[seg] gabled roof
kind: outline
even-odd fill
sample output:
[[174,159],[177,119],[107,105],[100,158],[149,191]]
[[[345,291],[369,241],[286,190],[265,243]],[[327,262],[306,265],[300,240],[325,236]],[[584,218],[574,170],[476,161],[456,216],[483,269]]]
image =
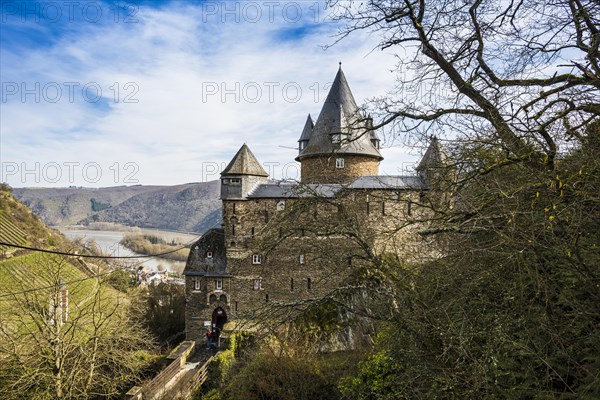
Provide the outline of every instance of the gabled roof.
[[312,184],[280,183],[272,182],[270,183],[257,185],[253,191],[248,196],[248,198],[304,198],[316,196],[319,197],[334,197],[341,188],[342,190],[342,185],[338,184]]
[[309,113],[304,127],[301,135],[298,141],[308,141],[313,132],[314,124],[310,114]]
[[239,150],[228,165],[222,172],[221,175],[251,175],[268,177],[267,173],[245,143]]
[[391,176],[362,176],[358,178],[348,186],[348,189],[378,189],[383,190],[387,189],[394,190],[400,189],[411,190],[417,190],[425,188],[425,186],[421,178],[417,176]]
[[438,168],[447,165],[449,157],[443,145],[439,141],[437,137],[433,137],[429,146],[419,164],[415,170],[420,171],[429,168]]
[[[321,111],[312,131],[307,147],[301,151],[296,160],[300,161],[304,158],[320,155],[343,154],[352,154],[372,156],[380,160],[384,159],[371,142],[371,134],[367,132],[368,128],[365,118],[361,114],[350,89],[348,83],[340,66]],[[348,134],[347,138],[340,143],[332,143],[331,135],[336,133]]]
[[[183,274],[183,275],[202,276],[228,276],[225,242],[225,234],[223,229],[210,229],[197,241],[191,247]],[[212,253],[212,257],[208,258],[207,254],[208,250]]]
[[333,198],[341,191],[345,189],[354,190],[359,189],[382,190],[419,190],[426,189],[426,186],[421,178],[417,176],[361,176],[348,185],[336,184],[303,184],[282,182],[271,182],[264,184],[257,185],[247,197],[256,199],[273,198],[283,199],[290,198],[301,198],[318,197]]

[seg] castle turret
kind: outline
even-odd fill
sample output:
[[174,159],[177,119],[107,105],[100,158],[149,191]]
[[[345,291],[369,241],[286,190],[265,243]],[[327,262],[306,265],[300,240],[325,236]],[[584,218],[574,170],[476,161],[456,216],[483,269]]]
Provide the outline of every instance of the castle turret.
[[[361,115],[340,65],[339,69],[317,120],[311,130],[305,145],[300,144],[300,151],[296,160],[301,163],[301,182],[306,183],[348,183],[363,175],[378,175],[378,163],[383,159],[377,147],[379,143],[379,138],[371,134],[372,121]],[[307,138],[303,133],[301,139]]]
[[266,183],[268,175],[245,143],[239,150],[221,174],[221,200],[241,200],[246,199],[247,195],[260,183]]
[[446,202],[452,198],[452,187],[456,180],[456,169],[451,161],[445,148],[436,137],[433,137],[429,146],[416,169],[418,175],[430,193],[430,198],[438,207],[442,204],[449,204]]
[[307,147],[310,137],[311,137],[314,126],[314,124],[310,114],[309,114],[306,121],[301,135],[298,141],[299,143],[299,154]]

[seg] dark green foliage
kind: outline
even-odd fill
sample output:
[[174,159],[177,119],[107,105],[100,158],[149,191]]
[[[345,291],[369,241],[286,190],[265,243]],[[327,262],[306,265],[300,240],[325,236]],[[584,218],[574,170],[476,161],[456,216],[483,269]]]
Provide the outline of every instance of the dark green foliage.
[[167,284],[163,283],[156,286],[150,286],[141,306],[142,319],[143,323],[148,329],[152,333],[159,339],[161,343],[171,345],[175,344],[177,338],[181,339],[180,334],[185,330],[185,293],[183,285]]
[[270,354],[261,354],[260,357],[256,357],[244,368],[234,376],[222,393],[221,399],[241,399],[252,400],[256,399],[289,400],[293,399],[298,400],[332,400],[340,397],[335,385],[326,381],[320,372],[315,368],[315,364],[306,358],[294,358],[287,356],[277,356]]
[[108,277],[108,282],[111,286],[120,291],[126,293],[131,289],[136,287],[136,283],[135,279],[130,272],[122,269],[118,269],[111,273]]
[[[359,374],[340,385],[349,399],[406,399],[421,398],[600,399],[600,214],[600,149],[597,132],[590,128],[588,138],[552,170],[516,164],[469,178],[460,190],[460,201],[453,210],[448,210],[435,238],[446,244],[447,256],[413,270],[398,272],[395,302],[398,306],[392,320],[378,339],[377,349],[373,356],[363,363]],[[486,154],[488,166],[492,157],[480,148],[479,161]],[[440,234],[450,228],[457,233]]]
[[104,203],[95,199],[96,198],[91,198],[90,201],[92,210],[95,212],[101,211],[112,207],[113,206],[109,203]]

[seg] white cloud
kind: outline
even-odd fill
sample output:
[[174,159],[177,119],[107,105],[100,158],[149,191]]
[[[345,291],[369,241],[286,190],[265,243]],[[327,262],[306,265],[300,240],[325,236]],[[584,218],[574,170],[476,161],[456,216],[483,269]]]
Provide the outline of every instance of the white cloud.
[[[199,7],[175,3],[158,9],[140,8],[137,24],[111,23],[74,26],[51,47],[39,47],[19,54],[3,51],[2,82],[26,82],[30,89],[35,81],[40,82],[41,101],[37,103],[30,94],[22,103],[18,94],[2,104],[1,126],[3,178],[14,186],[105,186],[135,183],[124,180],[126,163],[132,163],[137,169],[133,178],[144,184],[173,184],[217,178],[216,174],[206,174],[216,166],[226,164],[242,143],[247,142],[262,163],[292,163],[297,151],[282,146],[295,147],[308,112],[316,119],[326,94],[324,86],[333,80],[340,60],[358,103],[383,93],[394,84],[394,76],[388,72],[395,62],[391,54],[371,51],[375,44],[374,38],[356,35],[325,51],[321,46],[332,42],[333,25],[324,23],[309,29],[300,37],[286,38],[286,30],[306,27],[280,18],[272,22],[266,17],[257,22],[223,23]],[[403,163],[415,158],[396,148],[383,151],[382,171],[398,174]],[[96,104],[85,101],[80,87],[91,82],[100,86],[104,98]],[[45,98],[52,95],[53,84],[61,87],[64,95],[58,103],[49,103]],[[62,166],[63,179],[55,182],[48,178],[56,165]],[[78,82],[73,102],[68,101],[68,88],[64,82]],[[101,169],[102,178],[96,181],[82,175],[87,164],[88,175]],[[65,163],[78,163],[70,183]],[[123,102],[128,94],[137,103]],[[275,178],[281,178],[281,168],[276,169]],[[31,172],[22,177],[24,167]]]

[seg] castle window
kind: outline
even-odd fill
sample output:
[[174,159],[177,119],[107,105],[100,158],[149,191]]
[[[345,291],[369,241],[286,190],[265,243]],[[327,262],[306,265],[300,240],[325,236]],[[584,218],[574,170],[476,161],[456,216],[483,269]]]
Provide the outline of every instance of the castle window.
[[407,203],[407,215],[411,216],[412,214],[412,202],[410,199]]
[[257,265],[262,263],[262,259],[261,255],[257,254],[254,254],[252,257],[252,264]]
[[211,259],[213,258],[213,254],[212,251],[207,251],[206,256],[207,259]]
[[332,143],[340,143],[342,135],[338,133],[339,134],[332,134],[331,137]]
[[236,203],[233,203],[232,206],[232,211],[234,215],[236,212]]
[[336,158],[336,168],[341,169],[343,169],[345,166],[345,162],[344,158]]
[[235,303],[235,310],[237,313],[238,309],[238,301],[235,301],[234,305]]
[[282,200],[278,202],[276,208],[277,211],[281,211],[285,210],[285,202],[286,201]]
[[269,302],[269,294],[266,294],[265,297],[265,302]]
[[256,290],[261,290],[262,288],[262,283],[261,279],[254,279],[253,284],[253,289]]
[[306,147],[307,142],[305,141],[300,141],[299,144],[299,148],[300,152],[302,150]]
[[252,227],[251,230],[251,235],[253,239],[255,236],[255,227]]
[[232,224],[232,236],[235,236],[235,224]]
[[241,185],[241,179],[239,178],[231,178],[229,181],[230,184],[235,185]]
[[290,278],[290,290],[293,291],[294,291],[294,279],[292,278]]
[[312,282],[311,278],[307,278],[307,289],[310,290],[312,289]]
[[215,279],[215,286],[216,290],[222,290],[223,284],[222,280],[221,279],[217,279],[216,281]]
[[227,303],[227,296],[223,294],[223,296],[222,294],[219,298],[219,301],[223,303]]
[[301,264],[305,264],[305,256],[304,254],[300,254],[299,257],[299,263]]
[[201,284],[200,280],[196,280],[198,279],[194,280],[194,290],[198,290],[197,291],[201,290]]
[[279,230],[279,238],[283,238],[283,227],[280,227]]
[[211,294],[209,298],[209,303],[212,303],[217,301],[217,298],[215,294]]
[[383,200],[381,204],[381,209],[382,215],[385,215],[385,203]]

